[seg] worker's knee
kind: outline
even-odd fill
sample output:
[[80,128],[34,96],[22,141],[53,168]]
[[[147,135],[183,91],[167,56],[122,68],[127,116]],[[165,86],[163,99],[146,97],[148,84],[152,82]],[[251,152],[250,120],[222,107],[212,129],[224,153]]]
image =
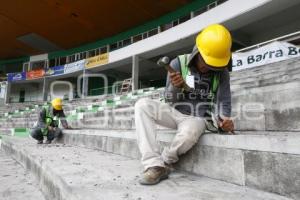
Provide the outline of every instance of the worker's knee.
[[141,98],[143,99],[139,99],[135,104],[135,110],[143,110],[149,106],[150,105],[150,101],[152,100],[145,98]]
[[150,99],[144,98],[139,100],[138,100],[135,105],[135,113],[137,113],[137,114],[142,112],[151,113],[153,114],[156,113],[157,107],[157,102],[154,101]]
[[188,146],[192,146],[197,143],[197,142],[199,138],[201,136],[194,131],[190,131],[189,134],[185,134],[183,138],[183,143],[184,143]]
[[30,133],[31,137],[32,137],[39,140],[43,135],[40,129],[32,129]]
[[32,129],[30,133],[31,136],[34,136],[38,134],[38,130],[36,129]]
[[197,118],[196,119],[190,120],[182,126],[181,125],[180,130],[181,134],[183,134],[185,139],[189,142],[193,142],[196,143],[201,135],[204,133],[205,129],[205,123],[203,119]]

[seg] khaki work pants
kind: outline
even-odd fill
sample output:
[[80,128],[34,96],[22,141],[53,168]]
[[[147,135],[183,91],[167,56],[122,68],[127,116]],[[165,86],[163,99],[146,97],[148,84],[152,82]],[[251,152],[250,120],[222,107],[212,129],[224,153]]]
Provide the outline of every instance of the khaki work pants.
[[[201,135],[205,131],[206,127],[205,119],[183,114],[172,107],[169,104],[145,98],[146,99],[140,99],[135,105],[135,119],[137,139],[138,145],[142,156],[141,161],[145,170],[154,166],[165,166],[164,162],[170,164],[178,161],[178,156],[185,153],[195,145]],[[160,147],[156,139],[156,124],[173,129],[177,129],[177,132],[169,147],[165,148],[161,154]]]

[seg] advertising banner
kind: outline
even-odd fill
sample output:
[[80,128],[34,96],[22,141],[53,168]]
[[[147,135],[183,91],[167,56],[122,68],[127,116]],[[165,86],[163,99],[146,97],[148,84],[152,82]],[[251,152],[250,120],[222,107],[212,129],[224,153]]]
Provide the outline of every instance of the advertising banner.
[[103,54],[101,54],[97,56],[96,56],[86,59],[85,67],[87,68],[91,68],[95,67],[108,63],[109,59],[109,54],[107,53]]
[[299,57],[300,55],[300,48],[292,44],[285,42],[281,42],[277,41],[261,47],[247,52],[239,53],[233,53],[232,57],[233,65],[233,71],[254,67],[285,60],[292,58]]
[[8,82],[20,81],[21,80],[26,80],[26,72],[20,72],[18,73],[11,73],[7,74],[7,78]]
[[65,74],[70,73],[72,73],[77,71],[82,70],[84,69],[85,59],[75,62],[64,65],[64,72]]
[[46,76],[54,76],[64,74],[64,65],[60,66],[58,66],[52,67],[47,69],[45,73]]
[[45,73],[44,69],[36,69],[38,70],[34,70],[26,72],[26,79],[29,80],[33,79],[42,78],[45,74]]

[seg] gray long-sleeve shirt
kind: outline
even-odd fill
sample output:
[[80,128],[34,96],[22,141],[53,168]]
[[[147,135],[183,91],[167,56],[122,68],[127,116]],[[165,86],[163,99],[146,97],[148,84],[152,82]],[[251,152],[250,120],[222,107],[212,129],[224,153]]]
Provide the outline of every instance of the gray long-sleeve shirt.
[[[49,109],[51,113],[51,115],[56,116],[60,119],[61,123],[64,128],[68,127],[68,124],[66,120],[65,119],[65,115],[63,110],[58,111],[54,110],[52,109],[54,108],[49,108]],[[41,128],[46,128],[46,108],[41,108],[43,109],[39,112],[38,119],[36,127]],[[51,126],[56,126],[55,124],[51,124]]]
[[[219,73],[220,78],[219,82],[219,86],[217,92],[215,111],[220,116],[231,117],[231,101],[230,78],[228,69],[219,72],[211,71],[205,74],[200,73],[194,66],[189,67],[191,71],[191,75],[193,75],[195,80],[195,92],[182,92],[182,89],[177,88],[173,86],[171,82],[168,73],[167,78],[165,96],[166,101],[172,103],[175,108],[179,111],[184,114],[196,116],[201,117],[205,117],[210,109],[210,105],[209,92],[211,88],[211,78],[214,73]],[[178,58],[174,58],[170,64],[173,69],[179,72],[181,71],[180,63]]]

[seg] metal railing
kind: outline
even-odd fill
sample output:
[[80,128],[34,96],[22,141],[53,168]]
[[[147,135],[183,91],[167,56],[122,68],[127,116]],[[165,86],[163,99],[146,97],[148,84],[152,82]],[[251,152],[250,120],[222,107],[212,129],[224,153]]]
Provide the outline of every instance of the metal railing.
[[110,93],[111,95],[114,91],[113,92],[114,87],[113,86],[109,86],[107,87],[95,88],[90,90],[88,94],[89,96],[93,96],[104,95],[104,91],[107,91],[109,95]]
[[276,38],[260,43],[244,48],[234,52],[236,52],[236,53],[252,50],[260,47],[273,42],[278,41],[285,41],[287,42],[295,40],[300,38],[300,31],[299,31],[289,34]]
[[[64,57],[60,57],[54,58],[52,62],[50,63],[55,63],[55,65],[58,65],[65,64],[73,62],[91,57],[96,56],[102,53],[111,52],[118,49],[125,47],[134,43],[140,41],[164,31],[174,27],[191,19],[218,6],[219,5],[229,0],[217,0],[207,5],[189,13],[189,15],[183,16],[181,18],[175,19],[169,23],[161,25],[152,29],[138,34],[122,40],[114,42],[113,43],[102,46],[95,49],[91,49],[86,51],[80,52],[70,55]],[[168,28],[164,29],[164,26],[168,26]],[[62,64],[61,60],[64,60]],[[53,67],[52,64],[51,67]]]
[[[22,102],[33,102],[42,101],[42,99],[43,98],[39,97],[39,95],[33,95],[27,96],[27,94],[24,98],[24,101]],[[23,101],[20,101],[20,97],[18,96],[12,96],[9,98],[9,102],[12,103],[19,103]]]

